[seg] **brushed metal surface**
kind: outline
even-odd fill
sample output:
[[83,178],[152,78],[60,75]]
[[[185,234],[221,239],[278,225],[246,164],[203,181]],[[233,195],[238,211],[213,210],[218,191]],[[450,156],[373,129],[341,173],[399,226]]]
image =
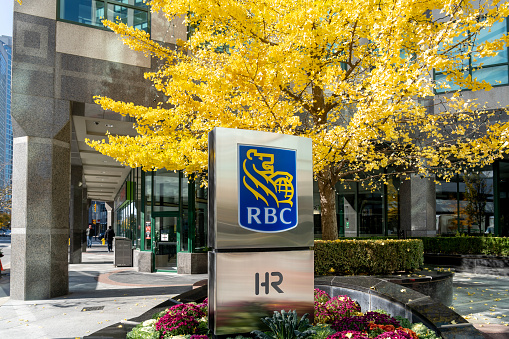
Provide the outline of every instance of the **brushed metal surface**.
[[295,310],[301,316],[308,312],[313,319],[314,260],[313,251],[307,250],[301,251],[242,252],[227,253],[219,252],[209,252],[209,328],[217,335],[240,333],[245,333],[257,329],[264,329],[261,317],[272,316],[274,311]]
[[[312,144],[311,139],[300,137],[266,132],[221,128],[215,128],[209,135],[209,195],[208,199],[209,207],[209,246],[218,249],[263,248],[300,247],[309,247],[313,245],[313,184],[312,161]],[[298,225],[294,228],[285,232],[273,233],[264,233],[256,232],[240,227],[238,221],[238,184],[239,180],[238,157],[237,149],[239,144],[287,149],[296,151],[296,161],[298,212]]]

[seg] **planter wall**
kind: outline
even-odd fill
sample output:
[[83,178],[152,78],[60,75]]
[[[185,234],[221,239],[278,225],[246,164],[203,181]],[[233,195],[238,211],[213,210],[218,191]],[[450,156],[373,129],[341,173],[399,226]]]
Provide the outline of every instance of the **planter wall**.
[[315,287],[326,291],[330,296],[347,295],[359,303],[363,312],[379,309],[383,309],[393,315],[403,316],[414,322],[421,322],[439,334],[445,339],[461,338],[478,339],[484,339],[483,335],[471,324],[458,314],[443,304],[430,297],[411,289],[402,288],[402,286],[377,278],[367,276],[335,277],[315,277]]
[[466,271],[470,273],[481,274],[487,274],[503,276],[509,276],[509,257],[501,256],[475,255],[438,254],[424,253],[424,260],[425,264],[436,265],[442,267],[453,267],[457,272]]
[[208,253],[186,253],[182,252],[177,255],[177,274],[203,274],[208,272]]

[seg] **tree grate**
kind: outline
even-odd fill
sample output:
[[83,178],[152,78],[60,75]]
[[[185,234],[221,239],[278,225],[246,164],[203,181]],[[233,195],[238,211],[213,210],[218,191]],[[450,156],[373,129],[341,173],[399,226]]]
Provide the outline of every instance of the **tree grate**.
[[94,311],[103,310],[104,308],[104,306],[96,306],[94,307],[85,307],[80,311],[83,312],[90,311]]

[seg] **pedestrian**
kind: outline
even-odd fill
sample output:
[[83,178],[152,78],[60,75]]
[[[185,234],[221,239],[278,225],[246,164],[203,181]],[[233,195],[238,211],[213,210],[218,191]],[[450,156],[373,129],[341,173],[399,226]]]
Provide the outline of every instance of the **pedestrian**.
[[89,225],[89,227],[86,231],[87,243],[87,247],[90,248],[92,247],[93,235],[93,230],[91,225]]
[[109,226],[109,227],[105,234],[105,239],[107,242],[108,248],[108,252],[112,252],[113,251],[112,246],[113,240],[115,236],[115,234],[112,228],[112,226]]

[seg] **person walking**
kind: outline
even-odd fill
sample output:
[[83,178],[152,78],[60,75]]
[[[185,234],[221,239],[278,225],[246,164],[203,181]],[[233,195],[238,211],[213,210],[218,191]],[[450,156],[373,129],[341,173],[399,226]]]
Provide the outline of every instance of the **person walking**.
[[87,248],[91,248],[92,246],[93,234],[93,230],[91,225],[88,226],[90,227],[86,230],[87,244]]
[[105,239],[107,243],[108,248],[108,252],[112,252],[113,251],[112,246],[113,240],[115,236],[115,234],[112,228],[112,226],[109,226],[109,227],[105,234]]

